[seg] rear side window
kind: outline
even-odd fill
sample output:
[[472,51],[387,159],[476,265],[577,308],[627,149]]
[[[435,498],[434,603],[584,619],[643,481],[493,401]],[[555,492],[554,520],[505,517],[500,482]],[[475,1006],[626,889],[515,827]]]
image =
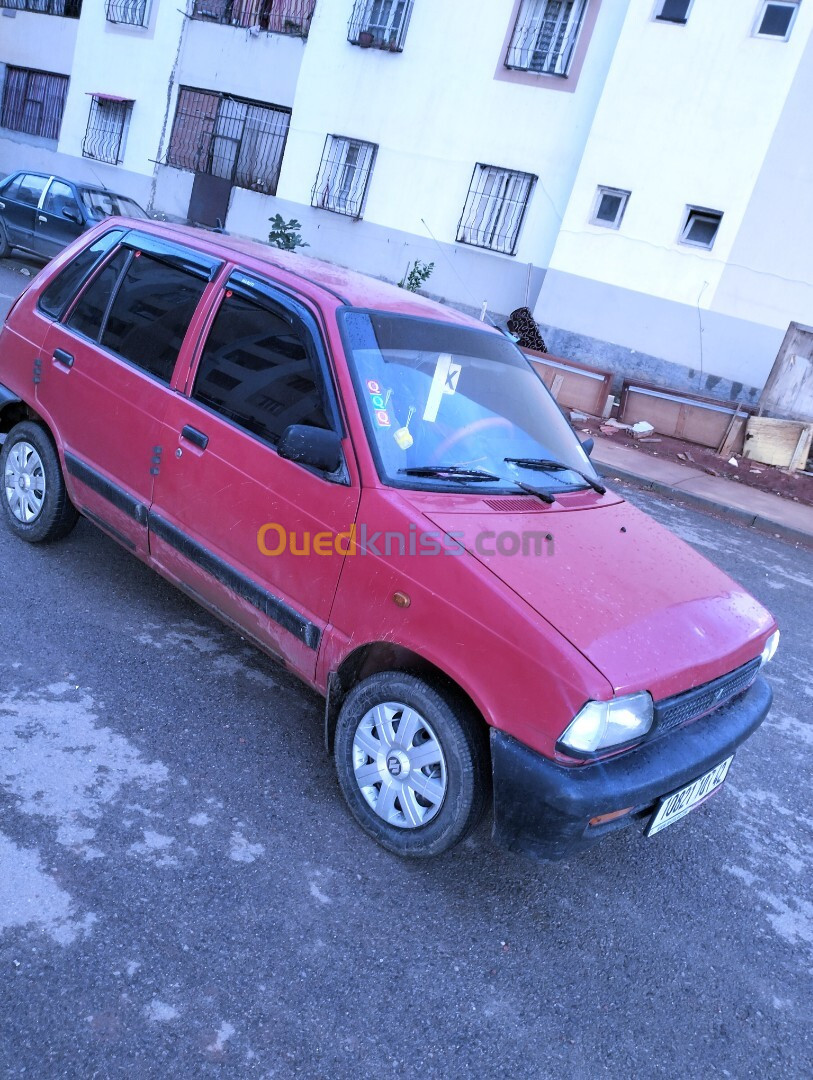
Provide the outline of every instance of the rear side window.
[[69,327],[89,338],[98,341],[106,313],[116,285],[122,272],[130,258],[130,252],[122,248],[102,269],[83,294],[67,321]]
[[289,425],[298,423],[328,429],[322,390],[322,378],[316,367],[309,333],[296,319],[268,310],[235,293],[226,296],[219,309],[203,351],[192,394],[193,398],[268,442],[276,443]]
[[115,229],[106,233],[82,251],[69,263],[61,271],[42,293],[38,306],[45,313],[55,318],[60,318],[72,298],[100,260],[124,234],[122,230]]

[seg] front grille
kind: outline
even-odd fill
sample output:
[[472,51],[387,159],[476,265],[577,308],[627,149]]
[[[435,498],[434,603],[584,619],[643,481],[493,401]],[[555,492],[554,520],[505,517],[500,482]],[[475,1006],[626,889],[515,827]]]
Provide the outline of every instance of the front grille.
[[699,718],[720,707],[749,688],[753,682],[761,665],[761,660],[757,658],[732,672],[701,686],[655,703],[655,723],[652,734],[656,737]]

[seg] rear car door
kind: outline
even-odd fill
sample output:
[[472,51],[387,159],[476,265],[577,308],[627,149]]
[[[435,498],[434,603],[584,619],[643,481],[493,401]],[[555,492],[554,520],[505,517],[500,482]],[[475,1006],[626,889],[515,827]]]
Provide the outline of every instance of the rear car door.
[[79,236],[85,230],[84,218],[72,186],[58,179],[52,179],[36,215],[35,230],[35,243],[37,251],[41,254],[51,258]]
[[80,510],[133,551],[145,557],[148,551],[147,520],[154,479],[162,460],[161,419],[166,408],[176,364],[198,305],[220,263],[144,234],[128,233],[121,244],[106,258],[60,322],[54,323],[46,339],[36,399],[61,439],[71,495]]
[[0,210],[10,244],[37,252],[35,229],[39,204],[50,178],[40,174],[21,174],[0,196]]
[[318,644],[329,617],[347,547],[335,538],[350,531],[359,503],[359,485],[349,440],[344,440],[345,463],[337,474],[326,475],[280,457],[275,446],[288,425],[303,424],[343,432],[324,345],[314,314],[304,303],[247,274],[234,272],[219,295],[189,378],[188,396],[174,395],[165,412],[159,441],[165,449],[150,516],[152,557],[172,579],[288,663],[305,678],[314,677]]

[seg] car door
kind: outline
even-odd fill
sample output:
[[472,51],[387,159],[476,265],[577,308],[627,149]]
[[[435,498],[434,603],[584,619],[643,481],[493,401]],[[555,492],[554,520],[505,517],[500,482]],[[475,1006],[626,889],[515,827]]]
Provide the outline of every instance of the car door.
[[303,424],[343,431],[324,346],[313,313],[302,303],[254,276],[236,271],[221,290],[190,374],[187,396],[174,395],[165,412],[159,441],[165,450],[150,517],[150,542],[153,558],[169,576],[269,650],[282,657],[304,678],[313,678],[319,641],[328,619],[359,501],[359,485],[349,440],[343,440],[345,463],[337,474],[326,475],[279,457],[275,445],[289,424]]
[[10,244],[36,252],[35,227],[39,204],[50,177],[37,174],[21,174],[0,196],[0,209]]
[[147,520],[153,485],[162,458],[161,425],[177,361],[202,295],[221,263],[145,235],[130,232],[101,265],[61,321],[54,323],[47,336],[36,396],[44,414],[49,417],[62,444],[71,495],[80,510],[133,551],[145,557],[148,551]]
[[83,232],[85,227],[84,218],[72,186],[58,179],[52,179],[45,193],[44,199],[36,214],[35,229],[35,246],[38,253],[50,258],[54,256]]

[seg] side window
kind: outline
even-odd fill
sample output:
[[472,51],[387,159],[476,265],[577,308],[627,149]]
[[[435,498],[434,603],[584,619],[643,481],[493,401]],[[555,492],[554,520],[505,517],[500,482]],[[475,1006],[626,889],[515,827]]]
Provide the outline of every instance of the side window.
[[284,317],[237,294],[227,294],[218,311],[202,354],[192,393],[193,398],[270,443],[276,443],[289,424],[299,424],[329,428],[324,405],[322,376],[316,369],[309,332],[295,319]]
[[121,249],[101,270],[85,291],[67,321],[67,326],[93,340],[99,340],[103,321],[115,286],[130,257],[130,253],[125,249]]
[[49,178],[35,175],[25,175],[21,179],[15,194],[9,196],[26,205],[37,206],[40,198],[44,190]]
[[63,209],[72,209],[79,213],[78,203],[71,188],[63,182],[54,180],[49,188],[42,207],[43,212],[61,216]]
[[142,252],[135,251],[116,294],[102,333],[101,344],[165,383],[169,383],[188,327],[207,283],[203,279]]
[[65,267],[42,293],[38,306],[44,313],[55,318],[61,317],[69,302],[94,267],[124,234],[122,230],[111,230],[82,251]]

